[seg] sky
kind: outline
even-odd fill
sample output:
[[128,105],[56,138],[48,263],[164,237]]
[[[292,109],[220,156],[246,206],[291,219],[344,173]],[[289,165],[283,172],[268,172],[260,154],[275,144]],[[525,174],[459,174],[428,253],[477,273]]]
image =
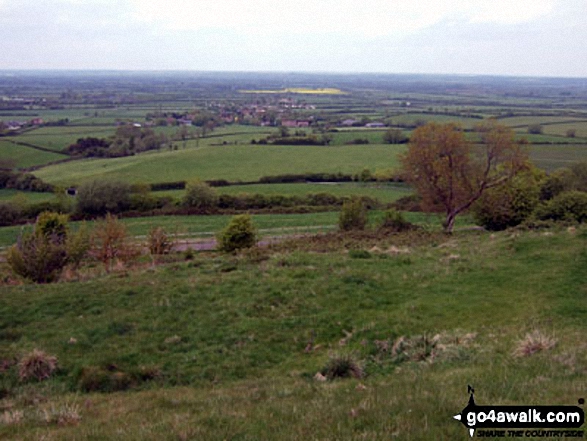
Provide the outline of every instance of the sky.
[[579,77],[587,77],[587,0],[228,0],[0,0],[0,69],[77,69],[229,71],[354,72]]

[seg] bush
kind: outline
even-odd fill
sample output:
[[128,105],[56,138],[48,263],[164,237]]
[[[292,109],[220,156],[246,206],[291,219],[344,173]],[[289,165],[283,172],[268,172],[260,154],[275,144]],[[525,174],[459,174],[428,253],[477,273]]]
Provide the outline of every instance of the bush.
[[126,183],[111,181],[95,180],[81,185],[78,190],[77,199],[77,211],[81,214],[93,216],[99,216],[108,213],[116,214],[129,209],[130,205],[130,186]]
[[240,249],[249,248],[255,245],[257,240],[257,232],[250,216],[248,215],[238,215],[233,217],[227,226],[217,235],[218,246],[221,251],[230,252]]
[[20,236],[17,243],[8,250],[7,261],[15,273],[37,283],[49,283],[57,280],[65,266],[70,263],[77,267],[86,254],[89,248],[89,237],[83,224],[77,233],[68,233],[67,216],[50,212],[43,212],[38,216],[33,233],[24,234]]
[[537,207],[539,202],[540,186],[539,181],[542,176],[538,173],[527,172],[519,175],[505,185],[487,190],[475,204],[472,209],[473,214],[478,224],[492,231],[497,231],[518,225],[528,219]]
[[36,349],[21,358],[18,364],[18,373],[21,381],[25,381],[33,379],[38,381],[42,381],[48,379],[54,373],[57,368],[57,359],[55,356],[49,355],[42,351]]
[[543,201],[549,200],[563,192],[575,189],[575,177],[573,172],[567,168],[564,168],[556,170],[547,177],[542,184],[540,190],[540,200]]
[[219,199],[216,191],[206,183],[198,180],[187,182],[186,187],[186,193],[183,199],[183,206],[205,210],[217,207]]
[[55,281],[60,275],[62,270],[67,263],[67,256],[66,249],[63,243],[53,242],[42,235],[33,233],[20,236],[16,245],[12,246],[8,251],[7,256],[7,262],[15,273],[25,278],[37,283],[49,283]]
[[401,129],[390,129],[384,133],[383,138],[384,142],[388,143],[389,144],[400,144],[405,143],[408,141],[408,137],[405,135]]
[[399,232],[408,231],[414,228],[414,225],[408,221],[404,218],[401,212],[394,209],[390,209],[385,212],[384,218],[380,227],[382,229],[395,232]]
[[108,271],[112,268],[112,263],[116,260],[126,263],[138,257],[139,253],[138,248],[129,243],[125,225],[118,221],[116,217],[109,214],[97,224],[92,238],[93,246],[93,254],[103,263],[106,270]]
[[541,220],[568,221],[581,223],[587,221],[587,193],[576,191],[570,191],[561,193],[536,210],[536,217]]
[[148,245],[151,255],[161,255],[168,254],[171,250],[173,246],[173,242],[169,235],[165,231],[162,227],[156,227],[151,229],[148,236]]
[[367,223],[367,217],[366,210],[361,199],[356,198],[345,202],[342,207],[339,218],[339,227],[342,231],[359,230],[364,230]]
[[542,134],[543,132],[543,126],[539,124],[533,124],[528,127],[528,133],[531,134]]
[[76,232],[68,233],[65,244],[67,255],[67,260],[74,268],[78,268],[81,262],[87,254],[91,246],[91,238],[85,223],[82,223]]
[[19,207],[13,203],[7,202],[0,202],[0,226],[6,226],[14,224],[19,219],[21,215],[21,211]]
[[35,227],[35,233],[43,236],[47,239],[50,239],[55,242],[63,243],[65,240],[67,235],[68,227],[67,223],[68,219],[67,215],[46,211],[41,213],[40,213],[37,219]]

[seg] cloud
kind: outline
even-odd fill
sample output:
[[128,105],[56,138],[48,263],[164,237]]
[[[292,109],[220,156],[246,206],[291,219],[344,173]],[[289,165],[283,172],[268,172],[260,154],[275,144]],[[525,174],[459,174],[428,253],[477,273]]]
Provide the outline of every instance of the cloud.
[[335,33],[370,38],[391,35],[404,35],[413,33],[443,21],[462,20],[479,23],[516,24],[531,21],[551,12],[556,0],[460,0],[429,1],[417,0],[364,0],[360,2],[353,0],[301,0],[280,2],[273,0],[175,0],[171,2],[156,0],[129,0],[134,10],[134,17],[138,20],[167,30],[184,31],[195,31],[203,29],[228,29],[249,34],[274,35],[312,33],[316,34]]

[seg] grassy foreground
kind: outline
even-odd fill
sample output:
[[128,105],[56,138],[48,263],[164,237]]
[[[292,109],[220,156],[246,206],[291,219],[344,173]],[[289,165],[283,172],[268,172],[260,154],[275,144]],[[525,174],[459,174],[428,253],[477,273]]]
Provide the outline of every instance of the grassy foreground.
[[[574,404],[585,395],[587,299],[587,230],[562,229],[544,232],[460,233],[450,238],[436,233],[397,235],[333,235],[278,245],[271,249],[231,256],[202,253],[190,262],[178,261],[159,266],[145,265],[108,274],[82,272],[78,280],[43,286],[26,285],[0,286],[0,358],[3,368],[0,380],[0,436],[6,439],[83,440],[138,440],[233,439],[250,440],[363,439],[448,440],[469,439],[465,429],[451,417],[467,404],[466,385],[473,384],[479,404]],[[44,383],[20,382],[9,360],[36,347],[58,357],[60,369],[57,375]],[[334,355],[350,355],[366,374],[363,378],[317,381],[314,377]],[[514,350],[528,348],[527,332],[537,331],[557,345],[526,357],[514,355]],[[97,386],[88,379],[88,372],[101,372],[113,380]],[[412,347],[396,357],[392,347],[401,337]],[[101,388],[118,392],[84,392]]]

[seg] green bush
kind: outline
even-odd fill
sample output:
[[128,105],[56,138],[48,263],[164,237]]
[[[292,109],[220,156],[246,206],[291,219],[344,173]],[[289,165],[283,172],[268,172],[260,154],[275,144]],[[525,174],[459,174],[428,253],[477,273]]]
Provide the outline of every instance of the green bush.
[[91,237],[85,222],[74,232],[68,232],[65,243],[68,261],[74,268],[78,268],[80,264],[88,252],[91,246]]
[[19,219],[21,215],[21,209],[17,205],[10,202],[0,202],[0,226],[6,226],[11,225]]
[[67,262],[67,254],[65,245],[47,238],[41,234],[34,234],[25,234],[20,237],[16,245],[12,246],[8,251],[7,256],[7,262],[15,273],[25,278],[37,283],[49,283],[55,281],[60,275],[62,270]]
[[43,236],[56,242],[64,242],[66,238],[68,230],[68,216],[63,214],[62,214],[47,211],[40,213],[37,219],[35,227],[35,233]]
[[184,206],[194,208],[205,210],[214,208],[218,205],[219,199],[217,192],[206,183],[199,180],[195,180],[187,183],[186,186],[186,192],[182,202]]
[[342,207],[339,218],[339,227],[341,231],[360,230],[364,230],[367,223],[367,216],[365,207],[361,199],[355,198],[345,202]]
[[390,209],[385,212],[383,220],[380,226],[381,229],[384,229],[389,231],[398,232],[408,231],[414,228],[413,224],[406,220],[401,212],[394,209]]
[[489,230],[493,231],[497,231],[512,227],[520,224],[529,218],[539,204],[540,187],[541,173],[527,172],[519,175],[505,185],[487,190],[475,204],[472,208],[472,212],[477,223]]
[[129,185],[125,183],[112,181],[94,180],[81,185],[78,190],[77,199],[77,209],[78,213],[91,216],[99,216],[108,213],[119,213],[128,210],[131,202],[130,195],[131,193]]
[[540,220],[568,221],[575,222],[587,222],[587,193],[578,191],[570,191],[561,193],[540,207],[536,211],[536,217]]
[[567,168],[563,168],[554,171],[545,179],[540,188],[540,200],[545,201],[553,198],[562,192],[574,190],[575,183],[574,185],[575,178],[573,172]]
[[221,251],[230,252],[240,249],[249,248],[255,245],[257,240],[257,231],[249,215],[238,215],[233,217],[229,223],[217,236],[218,246]]

